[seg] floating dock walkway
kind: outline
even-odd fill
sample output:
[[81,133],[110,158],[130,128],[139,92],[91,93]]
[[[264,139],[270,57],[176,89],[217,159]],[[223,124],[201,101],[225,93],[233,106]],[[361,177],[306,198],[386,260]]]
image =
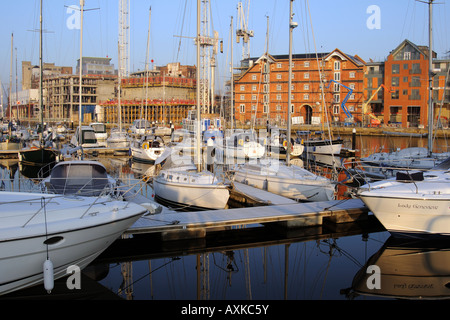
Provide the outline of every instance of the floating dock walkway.
[[326,219],[329,223],[338,223],[351,222],[367,218],[368,209],[360,199],[350,199],[321,202],[299,203],[272,205],[266,206],[204,211],[192,212],[177,212],[169,211],[145,216],[141,218],[124,233],[129,235],[147,233],[161,233],[161,240],[179,240],[205,237],[207,232],[246,226],[274,223],[286,228],[293,228],[322,225]]

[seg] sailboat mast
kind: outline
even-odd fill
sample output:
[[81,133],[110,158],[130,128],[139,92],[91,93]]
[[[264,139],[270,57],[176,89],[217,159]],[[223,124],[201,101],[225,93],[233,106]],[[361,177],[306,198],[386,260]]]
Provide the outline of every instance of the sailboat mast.
[[12,119],[12,77],[13,53],[13,32],[11,35],[11,51],[10,68],[9,95],[9,120],[11,123]]
[[83,57],[82,59],[83,39],[83,20],[84,4],[85,0],[80,0],[80,53],[79,74],[79,125],[81,130],[82,120],[82,63]]
[[433,147],[432,143],[433,139],[432,140],[433,130],[433,119],[434,115],[432,95],[432,89],[433,91],[432,84],[433,76],[432,53],[433,53],[432,46],[432,10],[433,0],[429,0],[428,4],[429,8],[429,65],[429,90],[428,113],[428,153],[431,157]]
[[231,21],[230,26],[231,30],[230,35],[231,55],[230,69],[231,77],[231,83],[230,104],[230,129],[234,129],[234,88],[233,67],[233,16],[231,16]]
[[[151,8],[150,6],[149,13],[148,33],[147,36],[147,50],[146,54],[145,73],[145,120],[147,120],[147,112],[148,108],[147,104],[148,94],[148,78],[149,74],[148,67],[149,51],[150,45],[150,36],[151,16]],[[147,124],[147,121],[145,121],[145,124]]]
[[201,122],[200,99],[200,44],[201,39],[200,16],[200,0],[197,0],[197,42],[196,40],[197,48],[197,68],[196,72],[197,80],[196,88],[197,100],[196,104],[197,108],[197,119],[196,126],[197,124],[196,137],[196,148],[197,166],[199,171],[201,171],[201,152],[200,148],[201,138]]
[[43,63],[42,58],[43,60],[42,47],[43,47],[42,42],[42,32],[43,34],[42,24],[43,20],[42,15],[42,5],[43,7],[42,0],[40,2],[40,30],[39,51],[39,68],[40,72],[39,85],[39,106],[40,114],[41,132],[39,133],[40,139],[40,141],[42,145],[44,144],[43,139],[44,124],[43,99]]
[[288,91],[288,106],[287,133],[287,138],[286,163],[288,166],[290,161],[291,139],[291,106],[292,76],[292,36],[293,30],[297,25],[297,23],[293,22],[293,17],[292,8],[294,0],[290,0],[290,6],[289,29],[289,68]]
[[118,43],[118,65],[119,70],[118,75],[118,111],[117,109],[118,114],[119,132],[122,132],[122,120],[121,101],[121,85],[122,79],[121,64],[121,56],[120,43]]

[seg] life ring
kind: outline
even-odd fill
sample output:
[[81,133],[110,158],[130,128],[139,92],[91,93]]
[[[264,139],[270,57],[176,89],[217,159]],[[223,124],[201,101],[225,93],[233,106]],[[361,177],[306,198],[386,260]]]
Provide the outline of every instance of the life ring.
[[239,139],[238,142],[239,145],[243,146],[243,139]]
[[286,148],[287,146],[287,141],[286,139],[283,143],[283,147]]
[[148,142],[144,142],[142,145],[142,148],[147,150],[148,148],[149,150],[149,143]]

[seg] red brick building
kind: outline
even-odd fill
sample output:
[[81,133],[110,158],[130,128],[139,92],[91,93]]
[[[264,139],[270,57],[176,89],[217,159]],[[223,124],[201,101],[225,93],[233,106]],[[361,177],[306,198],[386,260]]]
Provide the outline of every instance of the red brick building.
[[[322,123],[326,121],[342,123],[352,121],[361,122],[363,97],[363,83],[365,62],[357,56],[351,56],[337,49],[329,53],[309,54],[293,54],[291,102],[293,123]],[[234,105],[235,118],[237,123],[243,124],[251,122],[264,125],[268,120],[271,124],[285,125],[288,113],[288,91],[289,59],[288,55],[264,55],[258,59],[249,60],[249,68],[235,80],[234,90],[235,94]],[[347,99],[343,109],[341,104]]]
[[[405,127],[416,127],[421,126],[426,127],[428,119],[428,74],[429,72],[428,47],[422,46],[418,46],[407,40],[405,40],[389,54],[385,62],[384,75],[385,85],[391,88],[390,92],[387,90],[384,91],[384,123],[394,126]],[[433,58],[437,57],[433,51]]]

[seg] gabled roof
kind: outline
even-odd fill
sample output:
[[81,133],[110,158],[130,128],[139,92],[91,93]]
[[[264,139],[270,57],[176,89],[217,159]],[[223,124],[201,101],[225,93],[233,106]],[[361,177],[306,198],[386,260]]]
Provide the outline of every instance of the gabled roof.
[[428,47],[424,46],[418,46],[412,42],[407,39],[406,38],[403,42],[398,45],[395,49],[391,51],[389,55],[395,56],[394,55],[396,54],[408,44],[414,48],[416,50],[422,55],[426,57],[428,57]]
[[362,66],[366,64],[364,60],[363,60],[358,56],[357,55],[353,56],[348,54],[343,53],[342,51],[336,48],[335,50],[334,50],[325,57],[326,62],[327,61],[331,59],[333,57],[338,57],[342,60],[346,61],[348,60],[352,62],[357,66]]

